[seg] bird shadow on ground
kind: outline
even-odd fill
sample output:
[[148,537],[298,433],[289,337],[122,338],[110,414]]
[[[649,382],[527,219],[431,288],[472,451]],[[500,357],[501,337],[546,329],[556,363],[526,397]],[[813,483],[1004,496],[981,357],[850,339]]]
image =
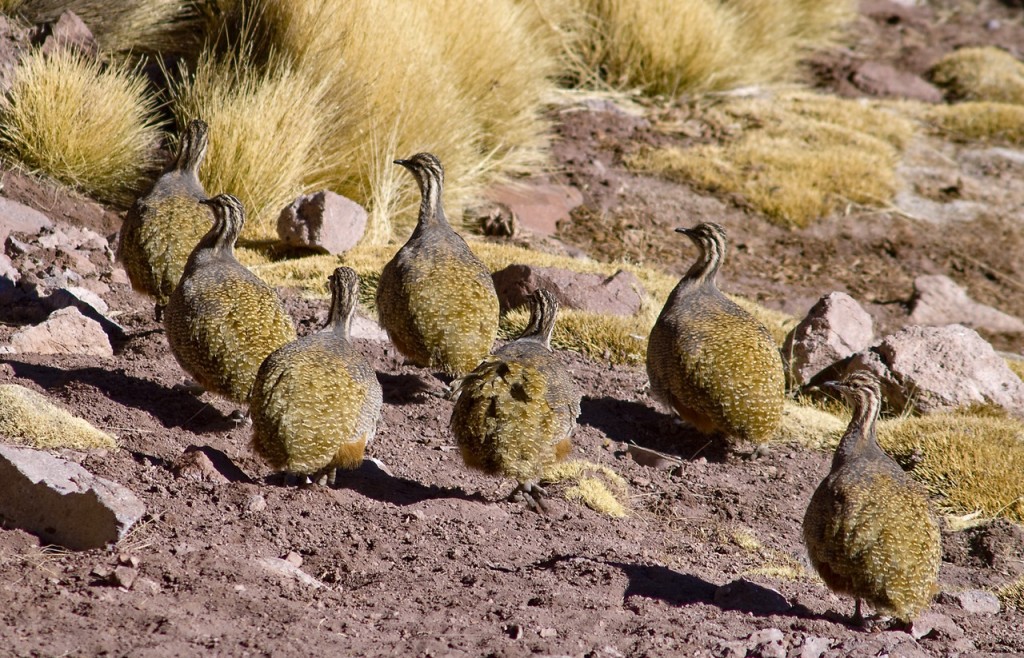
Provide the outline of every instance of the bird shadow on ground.
[[212,433],[229,431],[238,425],[219,410],[186,391],[179,391],[150,380],[138,378],[119,371],[96,367],[85,367],[65,369],[8,359],[4,359],[13,369],[17,377],[31,380],[46,390],[60,389],[73,381],[94,387],[114,402],[146,412],[156,418],[166,427],[182,427],[198,433]]
[[[350,490],[371,499],[400,506],[407,506],[430,500],[443,499],[456,499],[472,502],[489,503],[480,493],[468,494],[463,490],[423,484],[416,481],[389,474],[367,458],[360,467],[350,471],[339,472],[336,488]],[[266,480],[267,484],[285,486],[277,476],[271,476]]]
[[384,402],[398,406],[421,403],[433,397],[444,397],[443,382],[429,375],[405,374],[394,374],[378,372],[377,376],[382,388]]
[[728,453],[724,442],[700,433],[691,427],[685,426],[673,415],[662,413],[645,404],[608,397],[582,397],[581,404],[580,424],[591,426],[600,430],[613,441],[637,445],[688,460],[692,460],[702,456],[712,462],[726,461]]

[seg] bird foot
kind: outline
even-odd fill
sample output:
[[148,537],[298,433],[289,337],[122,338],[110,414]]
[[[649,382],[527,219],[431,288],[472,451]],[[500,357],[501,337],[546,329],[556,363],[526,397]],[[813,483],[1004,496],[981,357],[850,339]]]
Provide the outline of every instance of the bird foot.
[[309,482],[306,476],[287,472],[279,472],[267,476],[265,480],[268,484],[285,487],[298,487],[303,486]]
[[327,468],[317,473],[311,478],[314,483],[320,486],[325,486],[331,488],[336,488],[337,484],[337,480],[338,468]]
[[185,392],[197,397],[205,393],[205,389],[195,381],[187,379],[182,382],[174,385],[171,390],[178,392]]
[[547,496],[546,491],[538,484],[530,482],[520,483],[510,495],[509,500],[523,503],[533,511],[540,513],[547,513],[548,509],[542,499]]

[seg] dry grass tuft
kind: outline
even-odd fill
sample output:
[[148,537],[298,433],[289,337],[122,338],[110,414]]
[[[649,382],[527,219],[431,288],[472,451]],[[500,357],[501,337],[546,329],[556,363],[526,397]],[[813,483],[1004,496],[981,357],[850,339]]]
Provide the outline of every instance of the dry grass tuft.
[[1019,611],[1024,611],[1024,576],[1017,580],[999,589],[996,593],[1002,605],[1009,608],[1013,608]]
[[734,99],[704,111],[699,118],[737,136],[722,143],[700,145],[685,149],[671,147],[644,152],[629,162],[634,168],[659,173],[673,179],[686,181],[711,191],[738,195],[755,209],[783,225],[802,227],[851,203],[884,207],[893,197],[897,186],[895,170],[899,154],[914,132],[914,123],[878,106],[827,96],[799,93],[770,98]]
[[81,450],[96,449],[117,449],[116,440],[108,434],[97,429],[87,422],[54,405],[44,396],[21,386],[9,384],[0,386],[0,436],[13,443],[39,449],[69,448]]
[[206,189],[239,197],[248,212],[243,235],[248,238],[276,237],[276,221],[281,209],[302,192],[325,186],[333,163],[322,150],[322,139],[334,117],[323,108],[328,85],[282,64],[272,62],[257,68],[248,52],[218,59],[210,53],[204,53],[191,76],[183,75],[181,82],[171,87],[172,106],[180,126],[195,117],[203,118],[210,127],[210,147],[199,174]]
[[[558,42],[528,3],[505,0],[483,3],[472,0],[450,0],[442,7],[405,0],[386,0],[370,4],[323,0],[301,3],[269,0],[251,6],[249,21],[263,46],[257,59],[279,59],[295,74],[321,83],[323,92],[302,101],[302,111],[296,113],[293,98],[285,107],[299,115],[309,111],[329,117],[317,125],[318,158],[310,158],[307,166],[316,171],[300,177],[309,189],[311,178],[364,204],[371,213],[366,240],[377,245],[389,241],[393,227],[404,233],[414,224],[419,195],[413,179],[391,161],[425,150],[435,153],[446,166],[446,205],[452,218],[460,217],[462,208],[484,184],[501,176],[531,170],[545,162],[549,128],[540,115],[544,99],[554,88],[552,80],[558,72]],[[292,136],[283,127],[274,131],[283,142]],[[254,58],[238,58],[237,65],[251,65]],[[261,181],[250,180],[247,187],[257,189]]]
[[[721,90],[745,84],[770,82],[793,76],[796,62],[805,47],[827,43],[835,37],[837,28],[854,16],[854,5],[848,0],[735,0],[729,3],[712,0],[572,0],[548,0],[539,4],[559,23],[571,55],[567,58],[577,80],[587,84],[601,73],[605,83],[617,88],[639,88],[650,94],[676,95],[682,92]],[[567,3],[578,9],[569,18],[562,18]]]
[[1024,381],[1024,359],[1005,359],[1006,362],[1011,371],[1012,371],[1020,378]]
[[627,514],[627,509],[622,501],[629,494],[625,480],[609,467],[581,460],[569,460],[554,465],[546,471],[543,480],[551,483],[569,482],[573,484],[563,492],[564,497],[568,500],[582,503],[593,510],[614,518],[624,518]]
[[989,102],[965,102],[954,105],[928,106],[921,110],[921,118],[936,132],[949,139],[964,142],[974,141],[1007,143],[1013,145],[1024,145],[1024,105]]
[[159,133],[155,117],[156,102],[147,91],[145,80],[127,69],[115,66],[107,68],[70,50],[61,49],[48,56],[34,50],[19,63],[11,91],[0,103],[0,146],[11,158],[103,200],[127,203],[149,172],[155,168]]
[[883,448],[905,467],[912,466],[912,474],[942,499],[941,508],[951,513],[965,513],[980,510],[982,516],[989,517],[1001,516],[1019,523],[1024,521],[1024,483],[1018,475],[1024,471],[1024,422],[986,410],[969,410],[954,413],[884,420],[879,425],[879,441]]
[[7,2],[32,23],[54,22],[66,9],[75,12],[87,25],[103,51],[124,54],[184,54],[199,48],[202,40],[202,24],[197,2],[186,0],[23,0],[19,2]]
[[984,101],[1024,105],[1024,64],[1009,53],[994,47],[961,48],[946,55],[935,64],[930,72],[931,79],[937,85],[945,89],[949,99],[955,101]]
[[794,443],[814,449],[834,450],[846,429],[849,422],[849,413],[838,415],[844,413],[840,408],[814,402],[806,398],[800,398],[795,402],[787,400],[784,404],[781,426],[773,441],[788,443]]

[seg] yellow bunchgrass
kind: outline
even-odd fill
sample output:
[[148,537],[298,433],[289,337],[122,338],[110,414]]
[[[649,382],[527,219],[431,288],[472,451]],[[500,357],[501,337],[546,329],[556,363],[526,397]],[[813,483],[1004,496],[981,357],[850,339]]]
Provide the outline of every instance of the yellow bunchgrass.
[[1011,371],[1012,371],[1020,378],[1024,381],[1024,359],[1005,359],[1006,362]]
[[52,403],[43,395],[14,384],[0,385],[0,435],[5,441],[38,449],[68,448],[81,450],[90,449],[115,449],[118,445],[113,437]]
[[57,20],[64,11],[71,10],[81,18],[93,34],[101,50],[112,53],[181,54],[196,50],[201,43],[201,14],[197,10],[199,3],[187,0],[24,0],[10,3],[31,23],[43,23]]
[[1024,577],[1020,577],[1015,581],[1000,588],[996,593],[1002,605],[1009,608],[1013,608],[1019,611],[1024,611]]
[[[794,76],[798,59],[804,47],[831,42],[838,28],[855,14],[850,0],[737,0],[728,3],[712,0],[570,0],[579,14],[561,22],[562,32],[568,43],[576,79],[585,82],[601,71],[606,82],[616,88],[639,88],[648,93],[674,95],[684,92],[720,90],[746,84],[770,82]],[[536,3],[557,17],[564,12],[565,0],[548,0]]]
[[332,153],[323,149],[322,139],[333,117],[324,104],[328,83],[278,62],[270,62],[261,67],[256,66],[251,54],[244,52],[220,59],[208,52],[201,57],[194,70],[171,89],[172,104],[179,126],[194,118],[204,119],[210,127],[210,145],[199,176],[210,194],[232,193],[243,202],[248,214],[243,236],[254,239],[276,236],[276,220],[281,210],[304,191],[321,187],[327,183]]
[[626,505],[623,501],[627,498],[628,490],[625,480],[611,468],[583,460],[568,460],[554,465],[547,469],[542,479],[544,482],[561,483],[566,482],[571,485],[562,493],[567,500],[581,503],[602,514],[615,518],[624,518],[628,513]]
[[930,75],[933,82],[946,90],[950,100],[984,101],[1024,105],[1024,63],[1005,51],[992,47],[978,47],[955,50],[942,58],[931,69]]
[[71,50],[60,49],[49,55],[34,50],[23,58],[16,69],[14,82],[7,96],[0,103],[0,146],[9,158],[101,199],[116,202],[127,202],[156,163],[159,132],[155,115],[155,101],[148,92],[144,78],[122,67],[102,65]]
[[733,99],[699,113],[698,118],[735,136],[715,143],[684,148],[672,147],[644,151],[629,161],[631,167],[692,183],[709,191],[737,195],[753,208],[782,225],[801,227],[852,204],[884,206],[890,202],[897,188],[896,169],[901,151],[914,133],[914,122],[882,107],[839,98],[800,92],[768,97]]
[[921,118],[936,133],[951,140],[965,142],[977,141],[986,142],[1000,142],[1015,145],[1024,145],[1024,105],[992,102],[965,102],[952,105],[927,106],[920,111]]
[[[361,202],[370,212],[366,241],[377,245],[388,241],[396,231],[403,238],[415,222],[419,192],[412,177],[392,161],[425,150],[438,156],[446,168],[445,206],[451,219],[458,223],[463,207],[485,184],[502,176],[536,170],[545,163],[549,128],[542,115],[545,100],[554,88],[560,42],[528,3],[504,0],[482,3],[475,0],[448,0],[440,5],[403,0],[384,0],[371,4],[324,0],[297,3],[281,0],[249,4],[244,33],[235,40],[259,43],[254,56],[227,58],[222,66],[232,69],[269,60],[298,77],[317,82],[317,94],[280,99],[267,96],[306,122],[301,127],[279,126],[249,134],[259,149],[270,138],[285,144],[296,141],[292,129],[315,134],[319,157],[307,159],[307,170],[294,177],[303,191],[325,186]],[[231,76],[219,75],[193,97],[208,97],[206,111],[217,115],[221,96],[215,88]],[[253,196],[268,183],[243,170],[233,176]],[[255,238],[271,237],[270,224],[259,220],[246,235]],[[212,162],[205,170],[215,178],[227,163]],[[211,121],[211,151],[219,138]],[[214,58],[206,54],[199,68],[211,66]],[[177,116],[186,114],[175,101]]]

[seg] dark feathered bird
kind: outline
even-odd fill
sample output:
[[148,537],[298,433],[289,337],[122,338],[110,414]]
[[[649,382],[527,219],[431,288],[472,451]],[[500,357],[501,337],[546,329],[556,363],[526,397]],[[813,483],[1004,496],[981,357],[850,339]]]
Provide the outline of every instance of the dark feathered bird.
[[196,119],[190,122],[181,136],[176,156],[148,193],[138,199],[129,210],[119,233],[118,254],[133,288],[156,299],[156,319],[161,320],[162,311],[180,279],[189,255],[201,238],[209,231],[213,217],[210,208],[200,203],[207,195],[197,175],[208,146],[208,127],[203,121]]
[[409,240],[383,269],[378,285],[376,299],[380,323],[397,349],[413,364],[459,376],[470,371],[491,351],[497,332],[499,304],[489,271],[448,223],[442,205],[444,174],[440,162],[430,153],[421,153],[395,162],[407,168],[416,177],[422,196],[417,225]]
[[344,267],[335,270],[329,281],[332,298],[327,326],[323,332],[303,337],[279,348],[268,356],[258,371],[250,401],[254,449],[270,466],[294,475],[311,476],[334,487],[338,469],[354,469],[362,463],[366,445],[374,438],[382,404],[382,390],[372,367],[350,341],[350,327],[358,296],[359,278],[354,270]]
[[928,605],[936,589],[936,580],[941,558],[940,532],[923,487],[908,477],[898,464],[881,450],[876,439],[876,423],[881,403],[878,379],[866,372],[855,372],[843,382],[827,385],[841,393],[853,408],[853,417],[835,453],[830,472],[814,492],[803,521],[803,536],[813,566],[830,589],[856,598],[854,621],[862,622],[861,601],[866,601],[878,611],[908,623]]
[[231,195],[223,194],[203,202],[213,208],[214,224],[189,256],[180,282],[172,294],[165,311],[164,323],[171,350],[181,366],[204,388],[242,404],[246,404],[259,367],[270,353],[296,337],[294,326],[273,289],[237,261],[234,255],[234,244],[244,224],[244,210],[239,200]]
[[721,293],[716,284],[716,276],[725,256],[727,242],[724,229],[715,223],[702,223],[691,229],[675,229],[691,239],[700,250],[700,255],[670,295],[650,334],[646,362],[653,397],[670,407],[682,418],[704,433],[720,432],[728,437],[761,442],[769,438],[780,425],[784,395],[784,372],[780,354],[768,330],[751,315]]
[[514,478],[519,484],[513,495],[522,494],[531,507],[542,507],[543,489],[537,484],[548,467],[564,459],[571,449],[570,437],[580,411],[580,398],[571,377],[552,355],[550,344],[558,304],[552,294],[539,289],[530,297],[531,315],[529,323],[521,336],[482,361],[472,373],[453,383],[453,392],[457,396],[450,421],[450,425],[466,465],[490,474]]

